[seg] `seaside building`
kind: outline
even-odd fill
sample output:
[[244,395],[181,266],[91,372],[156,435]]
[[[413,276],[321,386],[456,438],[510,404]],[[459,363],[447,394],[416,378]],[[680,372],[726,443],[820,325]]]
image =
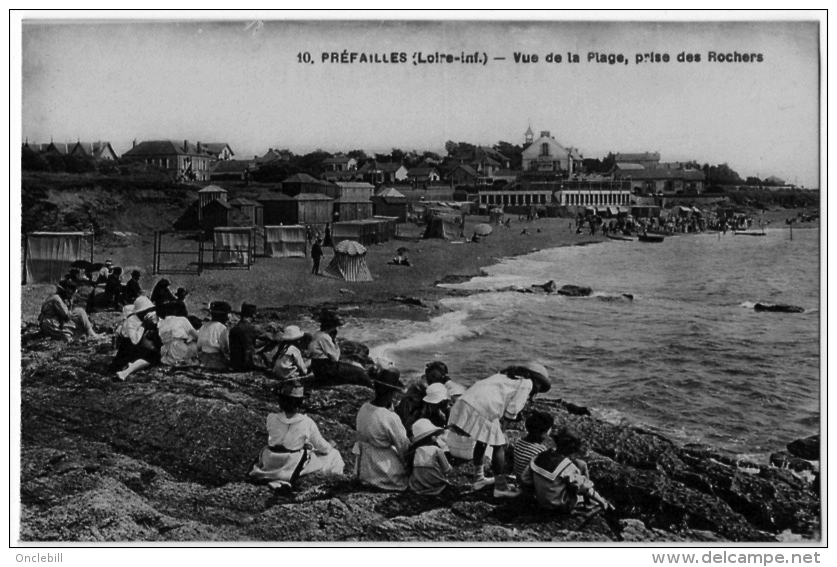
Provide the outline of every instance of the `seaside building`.
[[363,180],[376,185],[401,183],[406,181],[408,176],[408,169],[400,163],[371,161],[363,165],[358,171],[362,176]]
[[213,160],[212,155],[203,148],[200,142],[196,145],[191,144],[185,139],[182,144],[169,140],[161,141],[144,141],[138,144],[134,141],[132,148],[123,154],[123,160],[143,163],[159,167],[171,175],[177,180],[208,181],[210,177],[210,167]]
[[199,142],[202,148],[203,148],[217,161],[222,161],[231,160],[235,154],[229,145],[229,144],[221,142],[213,142],[203,143]]
[[437,169],[432,166],[422,166],[418,167],[415,167],[409,170],[407,177],[414,188],[425,188],[440,181],[441,177]]
[[669,168],[639,169],[622,169],[616,168],[613,173],[614,179],[627,181],[630,185],[632,191],[643,194],[691,194],[696,195],[704,192],[705,186],[705,175],[701,169],[684,168],[675,169]]
[[352,171],[357,169],[357,159],[346,156],[338,155],[326,159],[322,162],[328,171]]
[[118,159],[117,155],[110,143],[105,141],[89,142],[84,142],[78,141],[68,153],[74,157],[91,159],[95,161],[114,161]]
[[644,152],[642,153],[616,153],[614,156],[616,163],[629,164],[636,164],[641,166],[645,169],[652,169],[660,167],[660,152]]
[[566,148],[555,140],[548,131],[542,131],[539,137],[531,142],[522,152],[522,169],[527,172],[531,171],[561,173],[565,175],[572,175],[575,170],[575,164],[581,162],[582,156],[573,148]]

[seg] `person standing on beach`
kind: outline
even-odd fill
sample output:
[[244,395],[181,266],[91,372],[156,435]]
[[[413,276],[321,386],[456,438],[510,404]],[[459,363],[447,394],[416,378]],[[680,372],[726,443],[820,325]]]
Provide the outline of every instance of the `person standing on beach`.
[[319,267],[322,256],[323,258],[322,242],[322,238],[317,238],[311,249],[311,255],[313,263],[312,274],[319,275]]
[[[504,473],[506,440],[499,419],[515,419],[535,394],[548,391],[550,387],[547,369],[536,361],[507,367],[504,371],[474,383],[455,403],[450,414],[448,425],[454,432],[472,438],[476,443],[473,453],[473,490],[479,490],[494,483],[494,496],[498,498],[517,497],[518,491],[510,490]],[[483,460],[488,446],[493,447],[492,462],[493,479],[485,477]]]

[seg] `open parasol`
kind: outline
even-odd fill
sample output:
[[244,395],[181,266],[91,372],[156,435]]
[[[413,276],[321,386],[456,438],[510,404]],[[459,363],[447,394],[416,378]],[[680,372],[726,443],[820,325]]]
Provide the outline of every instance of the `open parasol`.
[[474,226],[473,230],[476,235],[481,236],[486,236],[492,233],[493,229],[489,224],[481,223]]

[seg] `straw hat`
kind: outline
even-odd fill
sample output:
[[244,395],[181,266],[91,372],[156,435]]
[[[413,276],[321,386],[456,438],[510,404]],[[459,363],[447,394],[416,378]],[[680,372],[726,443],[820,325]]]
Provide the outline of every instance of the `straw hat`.
[[297,340],[303,337],[304,333],[300,330],[298,326],[290,325],[286,326],[280,340],[287,341],[292,341]]
[[528,372],[529,378],[538,384],[540,392],[546,392],[551,388],[551,384],[549,381],[547,369],[542,365],[534,361],[518,364],[518,368],[524,369]]
[[282,385],[279,391],[279,396],[281,397],[301,399],[304,398],[304,389],[298,380],[291,380]]
[[435,383],[428,386],[423,401],[430,404],[436,404],[449,399],[448,390],[444,384],[439,383]]
[[415,444],[429,436],[445,431],[444,429],[436,426],[429,420],[425,418],[416,421],[412,426],[412,431],[413,437],[412,444]]

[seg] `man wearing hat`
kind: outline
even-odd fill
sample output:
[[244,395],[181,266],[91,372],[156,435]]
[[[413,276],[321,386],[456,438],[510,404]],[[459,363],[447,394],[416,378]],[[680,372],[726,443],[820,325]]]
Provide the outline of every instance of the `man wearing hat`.
[[229,341],[229,331],[225,324],[228,320],[229,314],[232,310],[230,304],[224,301],[215,301],[210,304],[210,311],[211,321],[203,324],[198,332],[197,347],[200,366],[205,369],[219,371],[229,371],[228,357],[230,352]]
[[311,370],[314,376],[313,385],[330,386],[344,384],[371,385],[365,369],[357,364],[340,361],[341,352],[336,340],[338,329],[343,323],[335,311],[323,310],[320,319],[320,330],[314,334],[308,349],[308,354],[311,361]]
[[257,311],[256,305],[245,302],[241,305],[239,322],[230,329],[228,338],[230,357],[230,365],[233,371],[241,372],[266,368],[256,355],[256,344],[257,338],[265,334],[252,323]]

